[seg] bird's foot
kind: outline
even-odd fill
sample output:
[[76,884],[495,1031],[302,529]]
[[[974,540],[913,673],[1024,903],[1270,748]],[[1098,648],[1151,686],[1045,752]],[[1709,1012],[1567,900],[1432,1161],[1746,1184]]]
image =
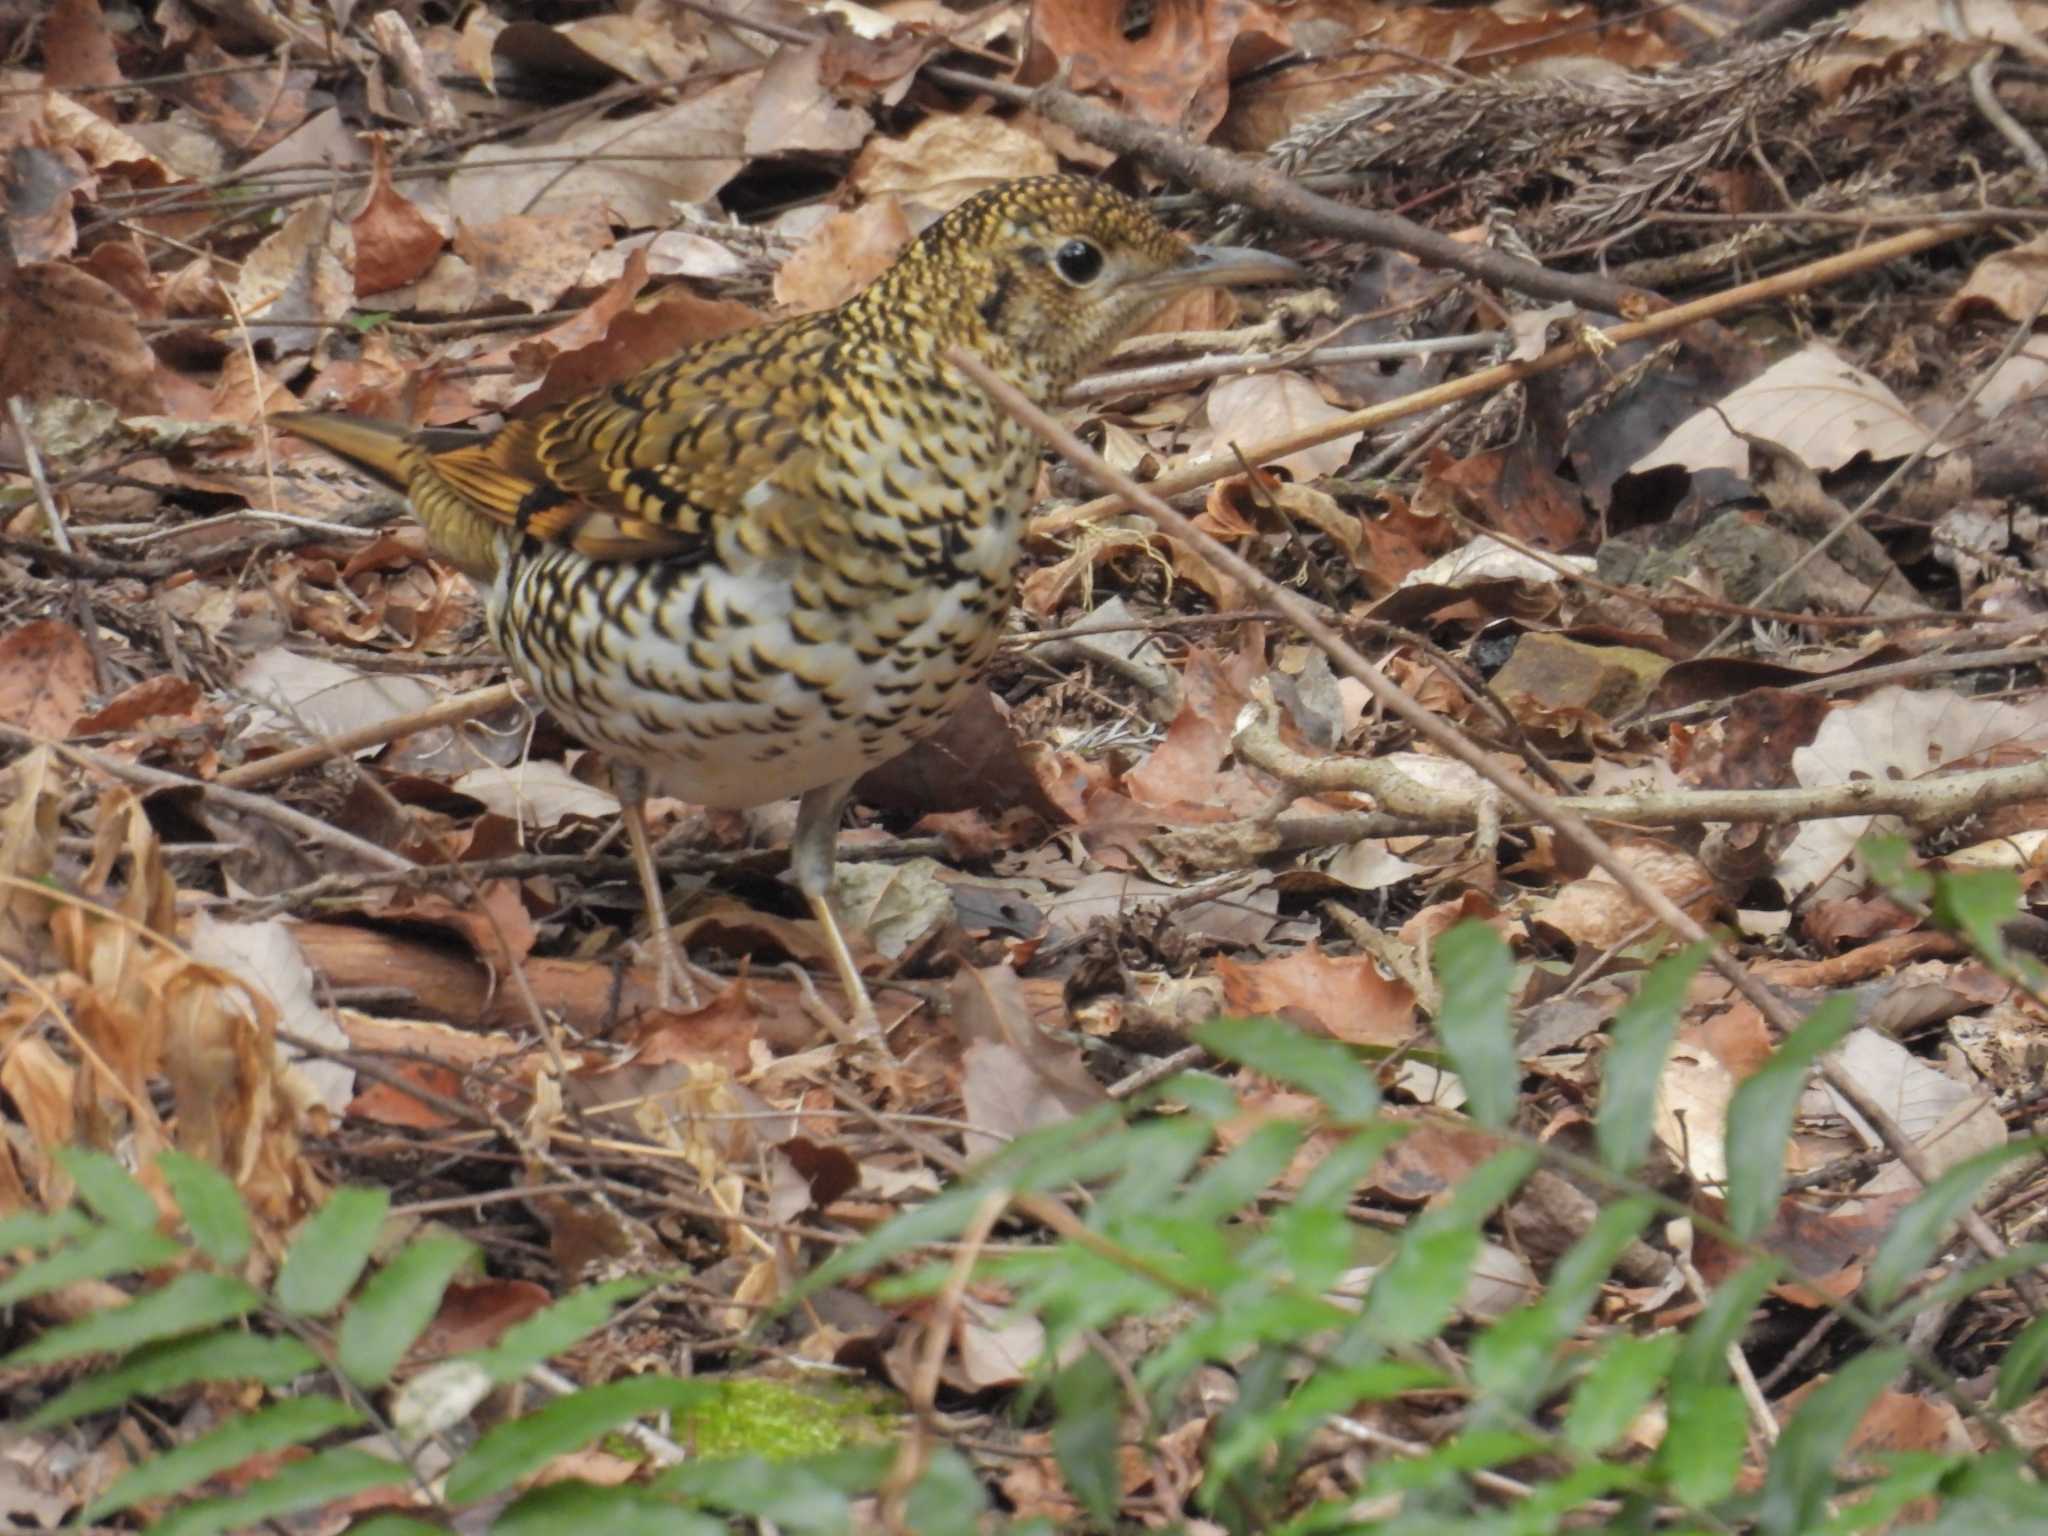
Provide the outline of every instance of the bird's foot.
[[806,975],[805,982],[807,1010],[815,1002],[820,1022],[845,1042],[869,1048],[893,1059],[886,1037],[868,990],[828,901],[821,895],[810,902],[826,943],[827,950],[852,1017],[848,1019],[834,1013],[821,1001]]
[[694,1012],[703,1006],[699,989],[700,982],[712,997],[723,987],[722,979],[690,962],[666,924],[657,924],[651,938],[657,950],[656,1006],[664,1011]]

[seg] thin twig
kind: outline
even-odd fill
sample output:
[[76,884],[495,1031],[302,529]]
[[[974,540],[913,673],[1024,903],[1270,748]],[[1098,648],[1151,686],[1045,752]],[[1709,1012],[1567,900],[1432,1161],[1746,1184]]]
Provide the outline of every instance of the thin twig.
[[[8,413],[21,442],[25,462],[53,547],[68,556],[75,553],[60,508],[46,474],[23,397],[11,395],[7,402]],[[84,640],[93,667],[95,692],[103,696],[110,688],[107,663],[99,633],[99,627],[88,584],[80,582],[73,587],[72,598],[77,627]]]

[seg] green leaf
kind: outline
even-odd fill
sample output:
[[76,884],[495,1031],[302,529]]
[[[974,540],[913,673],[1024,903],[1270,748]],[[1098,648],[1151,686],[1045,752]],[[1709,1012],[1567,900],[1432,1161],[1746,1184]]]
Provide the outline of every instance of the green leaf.
[[1823,1527],[1828,1536],[1846,1536],[1853,1532],[1869,1530],[1892,1531],[1907,1506],[1921,1499],[1941,1500],[1944,1485],[1966,1466],[1971,1458],[1950,1454],[1893,1452],[1885,1453],[1883,1475],[1874,1482],[1858,1488],[1853,1501]]
[[147,1270],[174,1263],[188,1251],[175,1241],[149,1229],[115,1226],[93,1227],[82,1241],[58,1250],[41,1260],[25,1266],[0,1283],[0,1306],[6,1306],[83,1281]]
[[1754,1311],[1781,1271],[1782,1264],[1774,1258],[1759,1258],[1722,1281],[1684,1335],[1680,1353],[1673,1370],[1674,1382],[1717,1384],[1729,1379],[1727,1352],[1747,1327]]
[[1291,1120],[1275,1119],[1255,1127],[1241,1142],[1201,1171],[1174,1206],[1173,1217],[1206,1226],[1224,1223],[1255,1203],[1270,1184],[1286,1171],[1305,1138],[1305,1128]]
[[1688,1508],[1706,1508],[1728,1497],[1743,1469],[1748,1443],[1745,1403],[1738,1388],[1726,1381],[1675,1381],[1667,1397],[1667,1427],[1655,1458],[1655,1467],[1672,1496]]
[[1360,1323],[1361,1331],[1387,1348],[1399,1348],[1435,1337],[1459,1307],[1481,1246],[1483,1223],[1525,1181],[1538,1162],[1535,1152],[1511,1147],[1498,1152],[1456,1185],[1442,1204],[1424,1210],[1411,1222],[1393,1259],[1371,1282]]
[[1908,1316],[1946,1306],[1994,1286],[2004,1285],[2013,1275],[2048,1265],[2048,1243],[2017,1244],[1997,1258],[1954,1271],[1914,1294],[1894,1310],[1894,1316]]
[[77,1146],[58,1149],[54,1156],[60,1167],[73,1180],[84,1203],[109,1225],[130,1230],[156,1230],[161,1216],[152,1196],[117,1160],[105,1153]]
[[1217,1056],[1234,1061],[1279,1082],[1313,1093],[1337,1118],[1355,1124],[1365,1124],[1378,1114],[1381,1099],[1375,1074],[1347,1047],[1338,1041],[1307,1036],[1295,1027],[1271,1018],[1226,1018],[1216,1018],[1193,1029],[1194,1039]]
[[562,1536],[579,1530],[606,1536],[726,1536],[728,1529],[724,1522],[680,1509],[676,1504],[642,1488],[631,1486],[600,1486],[577,1480],[567,1480],[538,1488],[522,1496],[491,1524],[491,1536]]
[[963,1456],[947,1447],[934,1452],[923,1473],[908,1495],[905,1528],[919,1536],[980,1536],[989,1513],[987,1498],[978,1476]]
[[1998,1382],[1994,1402],[1995,1409],[2001,1413],[2013,1411],[2032,1396],[2048,1363],[2048,1313],[2034,1318],[2004,1350],[1998,1362]]
[[1054,1378],[1053,1393],[1058,1412],[1052,1424],[1052,1444],[1068,1490],[1101,1525],[1109,1525],[1121,1501],[1122,1489],[1119,1423],[1124,1404],[1121,1385],[1106,1361],[1095,1350],[1081,1354]]
[[166,1150],[157,1158],[157,1166],[164,1175],[199,1249],[223,1269],[239,1268],[251,1249],[251,1236],[246,1210],[232,1181],[211,1165],[176,1150]]
[[1277,1408],[1257,1416],[1233,1416],[1220,1422],[1212,1434],[1208,1478],[1227,1483],[1255,1461],[1270,1459],[1274,1446],[1321,1428],[1331,1416],[1352,1412],[1361,1403],[1393,1400],[1407,1394],[1452,1390],[1457,1383],[1443,1370],[1411,1361],[1384,1359],[1352,1366],[1320,1368]]
[[655,1479],[653,1488],[702,1505],[767,1522],[780,1529],[818,1536],[848,1536],[851,1530],[852,1496],[869,1494],[879,1488],[895,1461],[895,1446],[876,1445],[793,1461],[771,1461],[755,1456],[727,1459],[700,1459],[666,1470]]
[[1924,1268],[1938,1246],[1946,1241],[1958,1217],[1971,1205],[1980,1190],[2000,1166],[2020,1156],[2037,1157],[2048,1145],[2048,1138],[2027,1138],[1993,1149],[1955,1165],[1935,1180],[1894,1219],[1866,1273],[1864,1287],[1873,1307],[1886,1308]]
[[1768,1061],[1738,1087],[1727,1113],[1725,1135],[1728,1170],[1728,1224],[1742,1240],[1755,1240],[1775,1215],[1784,1185],[1784,1156],[1798,1103],[1813,1065],[1854,1026],[1854,1001],[1844,994],[1828,998],[1784,1040]]
[[1942,1486],[1939,1503],[1940,1512],[1931,1523],[1917,1525],[1899,1536],[2012,1536],[2029,1536],[2048,1528],[2048,1491],[2026,1473],[2019,1452],[1995,1452],[1966,1458],[1962,1467]]
[[1435,1027],[1464,1087],[1469,1116],[1482,1127],[1502,1130],[1512,1123],[1520,1094],[1520,1064],[1508,1012],[1508,995],[1513,969],[1509,949],[1487,924],[1473,920],[1458,924],[1437,941],[1433,958],[1443,995]]
[[1907,1356],[1903,1349],[1885,1348],[1866,1351],[1805,1397],[1781,1433],[1769,1460],[1757,1513],[1757,1529],[1761,1536],[1803,1536],[1821,1521],[1836,1490],[1838,1463],[1861,1417],[1873,1399],[1906,1364]]
[[402,1516],[386,1514],[373,1517],[367,1521],[350,1526],[344,1536],[448,1536],[447,1528]]
[[1121,1172],[1130,1163],[1147,1155],[1149,1125],[1135,1132],[1122,1129],[1120,1107],[1112,1105],[1020,1137],[975,1170],[974,1175],[887,1223],[857,1243],[843,1249],[800,1280],[784,1303],[785,1307],[916,1248],[957,1237],[981,1209],[991,1188],[1041,1189],[1071,1182],[1088,1182]]
[[[1131,1153],[1107,1189],[1098,1194],[1092,1225],[1108,1231],[1127,1221],[1155,1221],[1168,1207],[1176,1207],[1183,1198],[1181,1185],[1212,1149],[1213,1127],[1201,1117],[1185,1116],[1143,1128],[1142,1138],[1136,1129],[1116,1131],[1106,1142],[1130,1138]],[[1217,1221],[1230,1214],[1234,1208],[1226,1205],[1216,1214]]]
[[1551,1447],[1535,1435],[1500,1428],[1475,1428],[1462,1431],[1418,1457],[1384,1458],[1371,1465],[1362,1489],[1368,1497],[1451,1486],[1455,1475],[1489,1469],[1544,1452]]
[[1644,976],[1634,996],[1619,1011],[1609,1028],[1611,1047],[1606,1054],[1595,1131],[1602,1165],[1616,1174],[1631,1174],[1645,1157],[1652,1134],[1659,1086],[1691,982],[1714,947],[1704,942],[1686,948],[1653,966]]
[[369,1261],[389,1207],[389,1193],[382,1189],[345,1187],[334,1192],[325,1203],[300,1229],[285,1257],[274,1288],[275,1301],[288,1315],[317,1318],[331,1313],[346,1299]]
[[96,1226],[85,1213],[74,1206],[56,1212],[24,1211],[0,1220],[0,1256],[20,1250],[40,1251],[70,1240]]
[[[84,1514],[89,1523],[147,1500],[169,1498],[256,1457],[270,1455],[362,1421],[359,1411],[328,1396],[310,1396],[282,1400],[256,1412],[231,1417],[213,1431],[141,1463],[124,1473]],[[394,1479],[404,1477],[404,1468],[384,1461],[386,1472]]]
[[237,1278],[201,1272],[189,1272],[174,1278],[169,1284],[122,1307],[94,1314],[52,1330],[0,1362],[11,1365],[50,1363],[97,1353],[123,1354],[142,1345],[216,1326],[259,1310],[263,1298]]
[[436,1236],[411,1242],[365,1283],[359,1296],[343,1317],[337,1338],[337,1362],[352,1381],[365,1388],[386,1383],[410,1347],[433,1320],[448,1282],[477,1255],[474,1246],[461,1239]]
[[2015,916],[2020,898],[2019,878],[2010,870],[1988,869],[1938,875],[1931,909],[1934,920],[1942,929],[1962,935],[1978,953],[1994,966],[2004,967],[2008,959],[2001,928]]
[[1592,1456],[1608,1449],[1626,1432],[1661,1389],[1678,1353],[1680,1338],[1674,1331],[1641,1337],[1622,1335],[1605,1341],[1595,1362],[1574,1391],[1563,1427],[1565,1443],[1583,1455]]
[[644,1415],[689,1409],[712,1398],[714,1390],[708,1383],[645,1375],[585,1389],[551,1401],[522,1418],[501,1423],[486,1433],[447,1473],[447,1498],[459,1505],[486,1498],[516,1484],[554,1457],[583,1447],[619,1425]]
[[265,1522],[300,1511],[317,1508],[371,1489],[403,1484],[408,1479],[404,1465],[351,1448],[336,1448],[302,1460],[286,1463],[241,1493],[191,1504],[152,1524],[149,1536],[217,1536],[221,1533],[253,1531]]
[[1872,881],[1894,896],[1900,897],[1910,904],[1925,904],[1934,894],[1934,878],[1917,864],[1912,844],[1904,838],[1893,836],[1874,836],[1861,839],[1858,850]]
[[137,1351],[111,1369],[78,1382],[46,1404],[27,1420],[25,1428],[38,1428],[66,1422],[140,1398],[162,1396],[195,1382],[230,1381],[278,1385],[316,1368],[320,1360],[306,1345],[288,1336],[266,1337],[240,1330],[227,1330],[152,1345]]
[[1211,1073],[1195,1071],[1183,1071],[1133,1096],[1127,1105],[1152,1110],[1164,1105],[1181,1109],[1218,1124],[1240,1112],[1242,1106],[1237,1094],[1228,1083]]
[[619,1303],[637,1297],[650,1289],[682,1277],[678,1274],[650,1274],[624,1277],[579,1290],[505,1330],[495,1344],[468,1357],[501,1386],[522,1378],[534,1367],[566,1351],[606,1324]]

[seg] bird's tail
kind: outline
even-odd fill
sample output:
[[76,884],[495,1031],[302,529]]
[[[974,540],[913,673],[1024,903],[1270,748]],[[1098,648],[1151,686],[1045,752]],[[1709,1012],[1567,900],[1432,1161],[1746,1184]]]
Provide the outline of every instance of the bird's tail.
[[409,492],[408,431],[396,424],[339,414],[315,412],[289,412],[272,415],[269,420],[286,432],[318,446],[381,483],[400,492]]
[[480,582],[489,583],[502,559],[505,530],[432,469],[431,454],[479,442],[478,434],[444,430],[412,431],[393,423],[323,412],[274,413],[269,420],[286,432],[314,444],[382,484],[407,495],[437,555]]

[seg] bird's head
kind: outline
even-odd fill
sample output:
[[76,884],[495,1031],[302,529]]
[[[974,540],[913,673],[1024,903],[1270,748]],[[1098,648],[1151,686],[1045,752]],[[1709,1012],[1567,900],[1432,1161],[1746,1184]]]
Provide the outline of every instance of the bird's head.
[[1290,260],[1249,249],[1195,246],[1165,226],[1142,204],[1110,188],[1079,177],[1050,176],[1003,183],[960,204],[927,229],[886,274],[857,299],[910,322],[943,344],[972,347],[1041,401],[1052,398],[1101,355],[1181,292],[1200,286],[1302,280],[1308,274]]

